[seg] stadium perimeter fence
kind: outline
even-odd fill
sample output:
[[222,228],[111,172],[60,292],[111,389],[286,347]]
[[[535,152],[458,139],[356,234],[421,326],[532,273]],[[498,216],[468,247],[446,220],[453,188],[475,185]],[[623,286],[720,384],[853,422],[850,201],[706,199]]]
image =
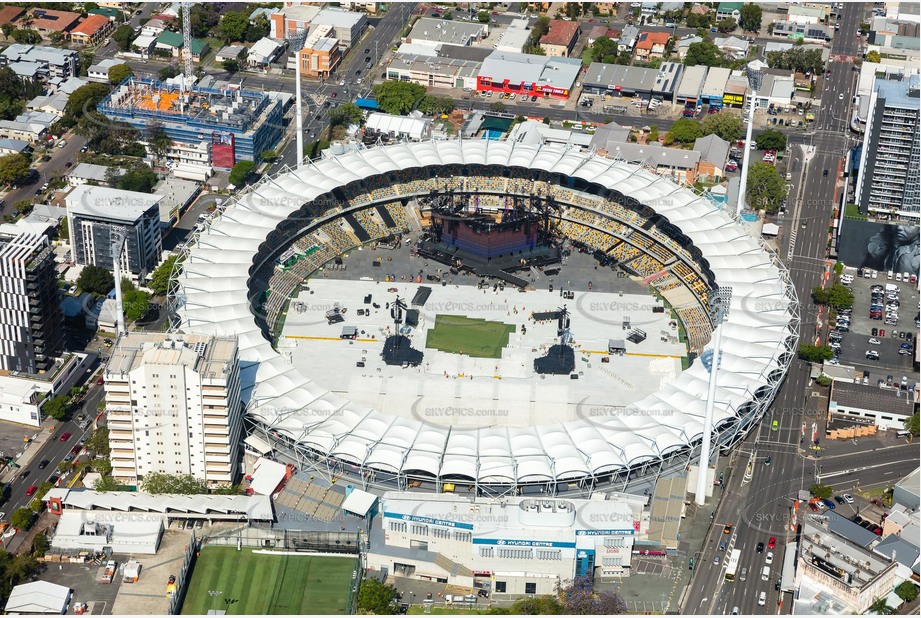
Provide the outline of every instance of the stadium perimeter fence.
[[186,547],[182,565],[177,576],[175,583],[176,587],[170,598],[168,612],[169,615],[180,615],[185,596],[189,585],[191,570],[194,565],[195,560],[201,547],[201,541],[193,530],[191,539]]

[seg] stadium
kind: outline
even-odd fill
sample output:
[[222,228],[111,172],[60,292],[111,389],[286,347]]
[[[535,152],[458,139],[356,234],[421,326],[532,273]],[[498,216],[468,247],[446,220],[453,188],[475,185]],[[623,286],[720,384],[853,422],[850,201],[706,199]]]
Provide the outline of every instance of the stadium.
[[[489,141],[441,140],[370,148],[325,159],[266,178],[222,207],[184,248],[171,303],[173,328],[184,333],[239,335],[242,389],[249,435],[300,463],[378,490],[453,491],[457,484],[481,495],[582,494],[598,489],[625,490],[696,462],[702,440],[709,375],[706,361],[714,328],[716,298],[726,299],[714,412],[715,443],[727,450],[749,433],[772,401],[797,350],[799,318],[796,296],[782,263],[733,218],[693,191],[635,165],[562,146]],[[480,418],[423,414],[462,405],[494,410]],[[616,308],[610,315],[598,315],[594,308]]]

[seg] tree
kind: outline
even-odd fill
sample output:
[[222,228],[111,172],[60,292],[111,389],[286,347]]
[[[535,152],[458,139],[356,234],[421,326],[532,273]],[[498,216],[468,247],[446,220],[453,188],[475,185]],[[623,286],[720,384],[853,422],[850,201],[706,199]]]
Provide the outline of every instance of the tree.
[[596,39],[592,47],[592,59],[597,62],[601,62],[610,64],[614,62],[618,54],[619,48],[617,43],[605,35]]
[[853,292],[849,287],[839,284],[834,284],[829,287],[827,294],[827,304],[837,310],[847,309],[853,306],[854,299]]
[[454,100],[450,97],[437,97],[433,95],[424,95],[418,105],[418,110],[423,113],[428,114],[446,114],[454,109]]
[[131,169],[127,170],[124,174],[115,176],[113,178],[115,188],[122,190],[146,193],[151,193],[159,178],[155,172],[145,165],[139,165]]
[[237,186],[242,186],[255,167],[255,163],[252,161],[243,160],[235,164],[229,175],[229,183]]
[[360,109],[353,103],[348,103],[332,109],[329,113],[329,121],[332,126],[355,124],[360,124],[363,117]]
[[179,75],[181,71],[177,66],[170,65],[160,70],[158,74],[159,81],[164,81],[170,79]]
[[418,102],[425,94],[425,87],[418,84],[407,82],[389,81],[375,85],[373,89],[379,106],[386,113],[403,115],[413,110]]
[[27,508],[18,508],[10,517],[10,526],[18,530],[27,530],[31,525],[34,518],[34,514],[32,510]]
[[684,61],[684,65],[691,66],[704,65],[710,67],[719,67],[724,61],[724,57],[722,52],[710,39],[705,40],[691,44],[688,48]]
[[490,15],[488,11],[479,11],[477,18],[480,23],[489,23],[490,19]]
[[153,124],[148,127],[147,132],[147,142],[150,149],[153,154],[158,157],[163,157],[169,150],[172,147],[173,141],[162,126],[158,124]]
[[246,31],[249,24],[248,15],[243,12],[239,12],[229,11],[224,14],[220,21],[220,32],[225,43],[244,40]]
[[549,32],[550,18],[546,16],[539,16],[532,28],[532,34],[531,38],[536,41]]
[[41,36],[38,31],[30,29],[14,29],[11,35],[15,42],[22,44],[37,44],[41,43]]
[[800,45],[795,45],[791,48],[784,51],[772,51],[767,53],[766,60],[767,64],[772,68],[779,68],[787,70],[791,70],[804,73],[813,72],[819,73],[824,71],[824,63],[821,50],[815,49],[807,49]]
[[42,557],[50,548],[50,544],[48,540],[46,532],[39,532],[34,536],[32,543],[32,549],[34,554],[38,557]]
[[549,126],[550,124],[551,126],[551,121],[549,117],[545,117],[542,119],[542,123]]
[[734,142],[744,135],[744,127],[740,116],[728,111],[723,111],[715,114],[708,114],[701,124],[701,135],[704,136],[714,134],[726,141],[730,142]]
[[90,83],[77,88],[70,96],[65,107],[65,115],[61,122],[67,123],[67,126],[73,126],[82,116],[88,112],[96,110],[96,106],[112,91],[109,85],[98,83]]
[[618,615],[625,614],[627,610],[626,604],[618,593],[611,591],[598,591],[594,589],[594,579],[588,575],[582,575],[575,578],[565,587],[560,588],[558,594],[563,611],[562,613],[578,615]]
[[781,150],[785,149],[787,141],[785,135],[779,131],[771,129],[763,132],[756,137],[756,145],[761,150]]
[[207,484],[202,480],[198,479],[191,475],[173,475],[153,472],[145,475],[142,485],[143,491],[152,494],[173,494],[196,495],[208,493]]
[[500,101],[496,101],[489,104],[489,110],[495,112],[502,112],[506,111],[506,105]]
[[245,35],[245,40],[248,42],[256,42],[263,38],[268,36],[270,32],[270,27],[268,19],[264,14],[261,14],[251,23],[247,27]]
[[651,125],[649,133],[647,142],[652,143],[659,141],[659,128],[655,125]]
[[903,602],[910,603],[918,597],[919,593],[918,587],[910,580],[906,580],[899,584],[894,590],[897,596],[902,599]]
[[883,597],[877,599],[869,606],[868,611],[874,614],[879,615],[889,615],[894,611],[893,608],[888,605],[886,599]]
[[87,146],[95,152],[111,155],[123,155],[140,157],[146,155],[146,150],[139,142],[141,133],[126,123],[111,120],[95,110],[85,113],[78,121],[73,132],[87,139]]
[[130,321],[137,321],[147,314],[150,307],[150,297],[148,293],[138,290],[131,290],[123,293],[123,304],[126,319]]
[[0,30],[5,38],[9,38],[15,29],[15,27],[10,23],[4,23],[0,28]]
[[221,63],[224,70],[230,73],[234,73],[240,70],[240,64],[238,60],[234,59],[226,59]]
[[740,10],[739,25],[744,31],[755,32],[760,31],[762,19],[762,10],[760,6],[756,4],[751,4],[745,3]]
[[19,184],[28,176],[31,163],[29,156],[21,153],[7,155],[0,157],[0,184],[9,186]]
[[799,358],[807,362],[814,363],[818,363],[832,359],[834,355],[832,349],[827,346],[818,346],[802,343],[799,345],[798,354]]
[[111,67],[108,72],[109,82],[114,85],[118,85],[126,79],[134,75],[133,71],[128,64],[119,64]]
[[870,50],[866,55],[866,62],[879,63],[881,62],[881,57],[880,53],[876,50]]
[[94,482],[94,490],[102,492],[103,491],[116,491],[119,487],[119,483],[115,479],[110,476],[102,476]]
[[695,120],[687,118],[683,118],[674,122],[671,129],[668,133],[672,140],[684,144],[689,144],[694,142],[697,138],[701,137],[701,125]]
[[707,31],[711,28],[713,17],[710,13],[702,14],[697,14],[692,12],[687,15],[686,24],[688,28],[697,29],[702,29]]
[[124,51],[129,51],[131,47],[131,43],[134,38],[134,31],[132,27],[126,24],[124,24],[117,27],[111,37],[119,46]]
[[555,615],[564,613],[562,608],[558,599],[553,596],[545,595],[533,597],[524,597],[520,598],[514,602],[510,609],[510,614],[521,615]]
[[111,474],[113,467],[111,461],[108,459],[97,459],[92,462],[93,470],[105,476],[107,476]]
[[100,295],[107,295],[114,287],[115,282],[112,273],[104,268],[93,265],[87,265],[82,270],[77,280],[77,285],[80,291],[94,293]]
[[156,296],[162,296],[167,294],[171,289],[172,285],[170,279],[173,269],[179,257],[180,256],[172,255],[162,262],[153,272],[147,285]]
[[87,449],[91,450],[97,455],[109,456],[110,452],[108,437],[109,432],[107,426],[102,426],[95,430],[85,445]]
[[61,473],[67,473],[73,470],[75,466],[74,466],[73,462],[63,461],[60,461],[57,467]]
[[387,585],[373,578],[366,578],[361,583],[357,600],[357,608],[359,613],[363,613],[379,615],[387,615],[396,613],[396,605],[394,601],[397,595],[397,591],[395,587],[391,585]]
[[820,483],[816,483],[811,486],[809,490],[811,495],[818,498],[823,499],[829,499],[834,492],[834,488],[830,486]]
[[903,423],[906,430],[909,431],[912,436],[917,437],[921,434],[921,414],[916,412],[904,420]]
[[737,23],[735,19],[731,17],[723,19],[716,23],[716,28],[722,33],[728,33],[734,31],[737,27]]
[[57,395],[45,401],[42,407],[43,413],[47,416],[59,421],[64,419],[66,415],[68,407],[67,400],[63,395]]
[[763,209],[768,212],[772,213],[777,211],[782,203],[786,193],[785,181],[779,174],[774,166],[763,162],[755,162],[750,165],[748,177],[747,194],[747,199],[750,206],[755,209]]

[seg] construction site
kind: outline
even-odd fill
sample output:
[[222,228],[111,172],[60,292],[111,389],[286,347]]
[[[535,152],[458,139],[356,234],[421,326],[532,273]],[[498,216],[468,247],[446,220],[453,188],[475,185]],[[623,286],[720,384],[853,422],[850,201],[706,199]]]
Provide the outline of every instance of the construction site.
[[97,110],[111,120],[125,122],[145,134],[151,126],[160,126],[176,143],[197,144],[206,141],[212,144],[212,164],[216,167],[229,167],[241,160],[256,160],[263,151],[272,149],[279,143],[282,133],[282,104],[264,93],[247,91],[237,88],[207,88],[184,84],[182,78],[163,82],[141,78],[130,78],[118,87],[98,105]]

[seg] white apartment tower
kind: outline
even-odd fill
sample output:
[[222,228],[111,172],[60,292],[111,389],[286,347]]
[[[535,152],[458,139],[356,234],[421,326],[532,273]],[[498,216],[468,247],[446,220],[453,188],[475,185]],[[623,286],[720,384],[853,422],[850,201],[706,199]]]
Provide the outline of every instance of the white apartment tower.
[[236,338],[154,333],[131,333],[119,338],[104,373],[113,477],[137,485],[148,473],[189,474],[212,485],[231,485],[237,478],[239,459],[239,444],[242,427],[238,343]]

